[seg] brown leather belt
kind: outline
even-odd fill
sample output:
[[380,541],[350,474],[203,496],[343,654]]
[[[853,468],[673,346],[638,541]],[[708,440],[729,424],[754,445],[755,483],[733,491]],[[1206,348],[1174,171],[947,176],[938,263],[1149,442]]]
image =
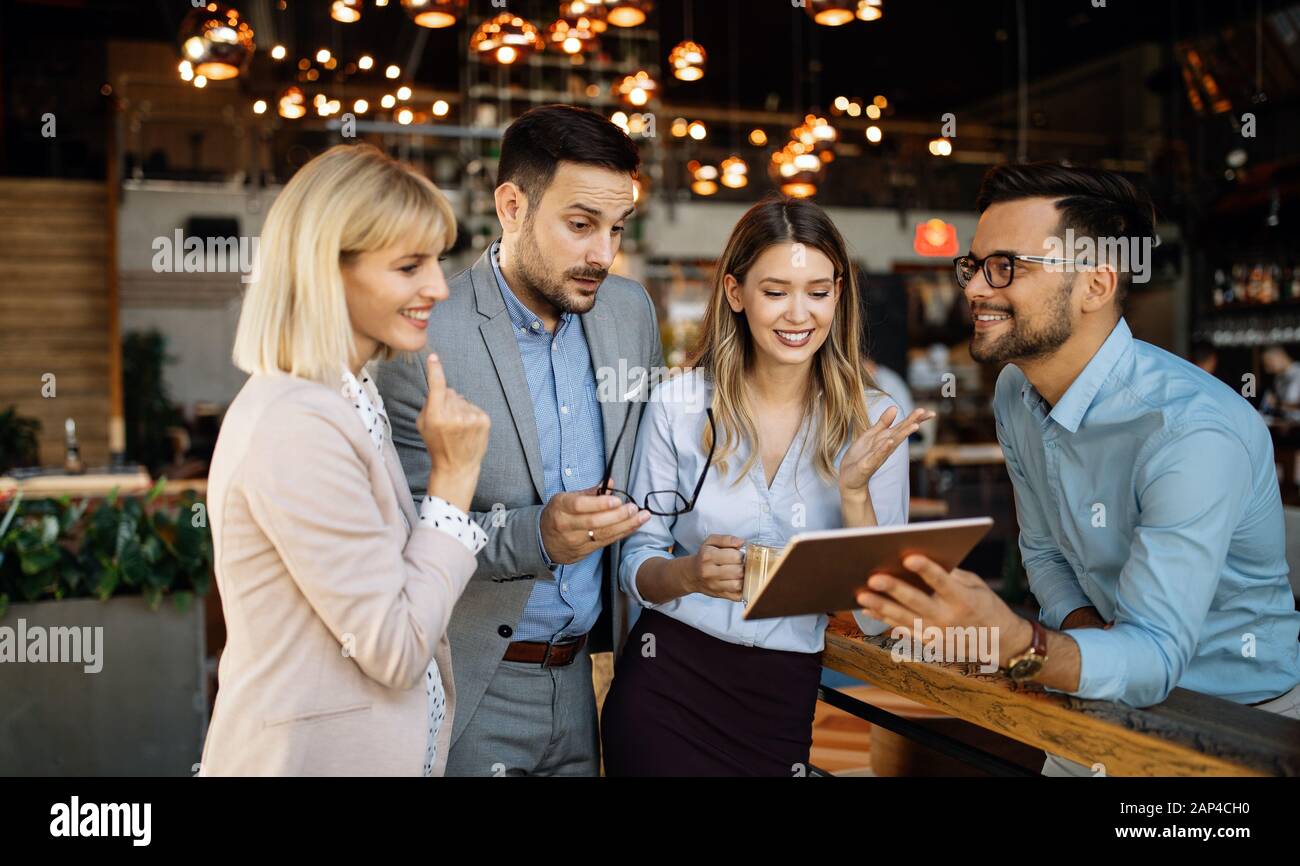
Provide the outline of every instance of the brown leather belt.
[[574,661],[587,642],[587,634],[568,642],[555,644],[537,641],[514,641],[509,644],[503,657],[507,661],[538,664],[544,667],[552,667],[567,666]]

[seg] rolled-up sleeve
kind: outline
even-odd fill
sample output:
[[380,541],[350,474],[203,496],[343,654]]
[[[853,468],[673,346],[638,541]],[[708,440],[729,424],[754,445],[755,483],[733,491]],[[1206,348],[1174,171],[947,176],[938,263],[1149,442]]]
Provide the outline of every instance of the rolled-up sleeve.
[[1252,470],[1245,446],[1230,432],[1214,427],[1169,435],[1138,470],[1140,515],[1129,557],[1120,574],[1116,597],[1115,623],[1109,630],[1083,629],[1066,631],[1078,644],[1082,668],[1076,695],[1084,698],[1114,700],[1141,707],[1161,703],[1178,683],[1193,655],[1222,572],[1233,531],[1249,492]]
[[[648,492],[658,490],[674,490],[678,488],[678,455],[671,436],[670,406],[652,398],[645,407],[638,433],[629,479],[628,491],[639,504],[643,504]],[[637,572],[646,561],[653,558],[673,558],[674,539],[669,528],[669,518],[651,514],[650,519],[623,543],[619,576],[622,589],[640,605],[650,609],[658,606],[642,598],[636,583]]]

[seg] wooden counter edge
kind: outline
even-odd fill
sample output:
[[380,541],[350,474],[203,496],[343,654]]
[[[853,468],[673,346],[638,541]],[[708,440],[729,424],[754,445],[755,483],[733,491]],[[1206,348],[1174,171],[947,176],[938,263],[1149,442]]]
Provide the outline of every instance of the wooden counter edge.
[[889,636],[866,637],[849,621],[833,617],[826,633],[824,665],[961,719],[1091,767],[1100,764],[1098,775],[1130,776],[1300,776],[1300,722],[1217,698],[1177,689],[1163,705],[1142,709],[1111,702],[1086,700],[1049,692],[1032,685],[1017,686],[1002,674],[979,674],[978,665],[893,661]]

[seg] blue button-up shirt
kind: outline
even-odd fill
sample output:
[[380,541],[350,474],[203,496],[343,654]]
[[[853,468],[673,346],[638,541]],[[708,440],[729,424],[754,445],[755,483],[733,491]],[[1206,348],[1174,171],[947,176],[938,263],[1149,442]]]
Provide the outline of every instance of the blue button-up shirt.
[[1161,702],[1177,686],[1247,704],[1277,697],[1300,683],[1300,622],[1287,577],[1282,509],[1269,431],[1247,401],[1225,384],[1172,354],[1135,339],[1123,318],[1056,405],[1050,407],[1015,366],[1006,366],[998,380],[994,402],[998,434],[1014,487],[1023,559],[1044,625],[1056,629],[1072,610],[1093,605],[1113,628],[1067,630],[1078,645],[1082,664],[1077,696],[1146,706]]
[[[564,312],[552,334],[509,288],[499,266],[499,244],[493,244],[490,259],[519,347],[533,405],[543,463],[544,497],[546,501],[559,492],[589,489],[601,483],[606,463],[602,421],[591,358],[580,316]],[[514,640],[535,641],[562,640],[587,633],[596,623],[602,608],[601,550],[597,550],[576,563],[554,566],[555,581],[537,580],[514,634]],[[549,565],[550,561],[539,535],[539,544]]]

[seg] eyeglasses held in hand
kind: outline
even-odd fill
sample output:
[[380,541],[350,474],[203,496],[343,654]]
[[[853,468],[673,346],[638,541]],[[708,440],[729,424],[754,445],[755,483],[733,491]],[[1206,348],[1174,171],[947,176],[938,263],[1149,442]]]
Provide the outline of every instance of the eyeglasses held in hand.
[[611,478],[615,459],[631,418],[634,413],[630,408],[605,470],[605,478],[597,492],[602,495],[613,493],[626,503],[630,502],[657,516],[666,517],[675,517],[693,510],[702,488],[716,448],[717,439],[713,413],[711,407],[706,410],[711,436],[711,445],[702,471],[689,499],[675,489],[650,491],[640,503],[626,491],[607,486],[607,481]]

